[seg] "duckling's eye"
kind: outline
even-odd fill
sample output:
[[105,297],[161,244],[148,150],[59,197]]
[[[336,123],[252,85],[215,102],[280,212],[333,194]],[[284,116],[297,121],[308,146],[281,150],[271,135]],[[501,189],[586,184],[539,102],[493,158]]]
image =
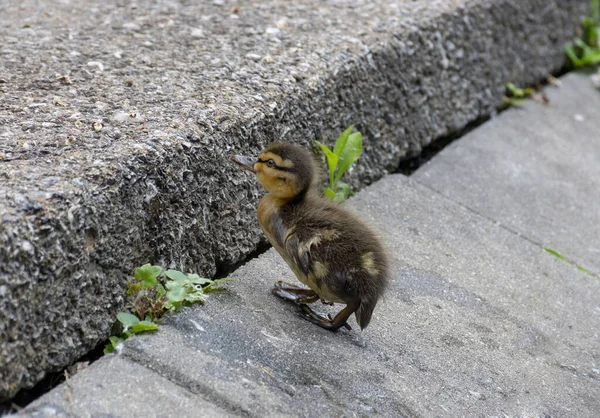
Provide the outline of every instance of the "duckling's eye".
[[273,159],[270,159],[266,161],[266,165],[271,168],[275,167],[276,165]]

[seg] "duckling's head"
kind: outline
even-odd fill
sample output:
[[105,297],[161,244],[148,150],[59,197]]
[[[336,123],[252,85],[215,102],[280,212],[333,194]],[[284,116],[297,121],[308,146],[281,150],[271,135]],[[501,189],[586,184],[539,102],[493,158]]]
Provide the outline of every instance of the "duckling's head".
[[269,193],[278,198],[288,200],[301,196],[309,190],[317,180],[316,165],[312,154],[307,150],[299,146],[288,143],[274,143],[261,152],[256,159],[237,155],[229,159],[245,169],[255,173],[259,181]]

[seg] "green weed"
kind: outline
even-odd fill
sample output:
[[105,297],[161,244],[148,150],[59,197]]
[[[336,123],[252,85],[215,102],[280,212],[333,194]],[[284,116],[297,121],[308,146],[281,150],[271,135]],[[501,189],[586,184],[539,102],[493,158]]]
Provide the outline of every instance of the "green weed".
[[571,64],[576,68],[586,67],[600,63],[600,0],[592,0],[591,4],[592,8],[592,16],[584,18],[582,24],[582,38],[577,38],[572,42],[565,44],[565,52]]
[[[549,104],[549,99],[545,92],[541,90],[541,86],[538,85],[536,88],[529,87],[523,88],[517,87],[514,83],[510,82],[506,84],[506,93],[503,97],[503,104],[510,106],[520,106],[528,99],[532,99],[537,102],[543,104]],[[548,80],[553,80],[556,84],[556,79],[548,75]]]
[[348,169],[360,156],[362,152],[362,134],[359,132],[351,133],[354,127],[353,124],[343,132],[338,138],[332,150],[322,143],[315,141],[324,152],[327,160],[329,179],[329,185],[324,190],[325,195],[330,199],[336,202],[341,202],[347,199],[350,195],[350,188],[348,184],[340,181],[341,177]]
[[506,84],[506,94],[503,98],[504,104],[511,106],[521,106],[527,99],[531,97],[534,92],[533,88],[521,88],[517,87],[514,83],[510,82]]
[[224,290],[216,285],[224,281],[233,280],[232,278],[226,278],[213,280],[202,278],[196,274],[191,273],[187,275],[177,270],[164,270],[160,267],[147,264],[135,269],[134,274],[134,281],[129,284],[127,291],[129,298],[128,308],[134,313],[120,311],[117,315],[117,320],[114,327],[115,335],[111,336],[104,350],[105,354],[113,352],[119,344],[134,334],[157,330],[159,322],[166,313],[179,310],[184,306],[196,303],[203,303],[206,299],[208,293]]
[[561,260],[571,264],[573,265],[579,270],[593,277],[599,278],[594,274],[587,269],[573,262],[563,255],[557,251],[550,248],[544,247],[543,249],[547,252],[551,254]]

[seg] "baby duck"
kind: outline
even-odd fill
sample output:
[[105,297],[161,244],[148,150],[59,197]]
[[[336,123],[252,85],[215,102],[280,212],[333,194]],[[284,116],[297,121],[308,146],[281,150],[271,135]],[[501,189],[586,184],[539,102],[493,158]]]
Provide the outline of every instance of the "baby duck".
[[[302,314],[308,320],[324,328],[334,331],[343,326],[350,329],[346,321],[354,313],[361,329],[366,328],[370,322],[375,306],[387,287],[389,271],[386,253],[375,233],[354,215],[347,210],[323,197],[317,191],[318,176],[315,160],[307,149],[288,143],[274,143],[261,152],[257,158],[233,156],[229,159],[255,175],[268,193],[261,199],[258,208],[258,219],[261,227],[270,242],[294,272],[299,281],[307,285],[309,289],[278,281],[272,291],[277,296],[300,304]],[[325,303],[341,303],[347,305],[334,318],[315,312],[307,305],[320,299]]]

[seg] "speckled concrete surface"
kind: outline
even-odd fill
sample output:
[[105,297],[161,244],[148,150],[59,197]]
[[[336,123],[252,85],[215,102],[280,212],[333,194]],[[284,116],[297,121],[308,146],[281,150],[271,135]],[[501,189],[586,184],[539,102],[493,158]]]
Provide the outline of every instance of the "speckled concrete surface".
[[[397,417],[566,417],[595,418],[600,407],[600,352],[597,345],[600,327],[600,281],[543,251],[540,247],[422,185],[400,175],[387,176],[353,198],[350,204],[380,231],[393,255],[394,267],[388,295],[377,307],[370,327],[361,333],[352,316],[349,322],[355,329],[332,332],[320,328],[300,317],[297,307],[270,294],[269,290],[277,280],[294,281],[293,274],[273,249],[232,273],[237,280],[226,284],[228,291],[213,295],[205,306],[195,306],[168,318],[156,333],[129,338],[120,354],[104,360],[123,359],[142,365],[201,399],[207,399],[233,416],[270,417],[376,416]],[[118,380],[99,389],[100,368],[81,372],[82,377],[74,388],[81,396],[72,401],[79,409],[110,411],[115,417],[143,418],[142,414],[123,414],[109,395],[117,384],[128,388],[137,376],[120,375]],[[68,409],[64,386],[38,399],[23,415],[30,418],[45,405]],[[176,408],[171,415],[186,416],[185,408]],[[326,307],[317,302],[315,309],[324,311]],[[155,401],[160,404],[164,395],[158,394]]]
[[600,92],[593,88],[589,75],[581,73],[571,73],[561,79],[561,88],[547,88],[550,106],[542,106],[532,101],[525,103],[523,107],[506,112],[445,149],[433,160],[414,173],[416,179],[452,199],[522,235],[538,245],[556,250],[572,261],[600,276]]
[[47,399],[32,406],[27,413],[33,418],[43,418],[47,417],[62,418],[131,417],[160,418],[171,417],[192,418],[200,416],[209,417],[225,417],[233,415],[204,398],[164,378],[147,368],[121,357],[112,356],[102,359],[91,365],[87,373],[79,373],[69,379],[68,383],[60,386],[53,393],[54,400]]
[[268,0],[246,4],[223,1],[26,1],[0,2],[0,332],[0,399],[40,380],[46,372],[61,369],[106,337],[115,311],[122,306],[126,276],[134,266],[148,261],[210,275],[244,257],[255,248],[261,236],[253,216],[259,188],[224,160],[229,153],[254,153],[274,138],[307,143],[318,137],[329,143],[342,128],[354,122],[365,135],[365,154],[349,179],[355,185],[368,184],[435,139],[493,110],[508,79],[520,83],[535,81],[562,64],[562,43],[572,36],[589,3],[585,0],[556,1],[530,0],[517,3],[509,0],[435,1],[296,1]]

